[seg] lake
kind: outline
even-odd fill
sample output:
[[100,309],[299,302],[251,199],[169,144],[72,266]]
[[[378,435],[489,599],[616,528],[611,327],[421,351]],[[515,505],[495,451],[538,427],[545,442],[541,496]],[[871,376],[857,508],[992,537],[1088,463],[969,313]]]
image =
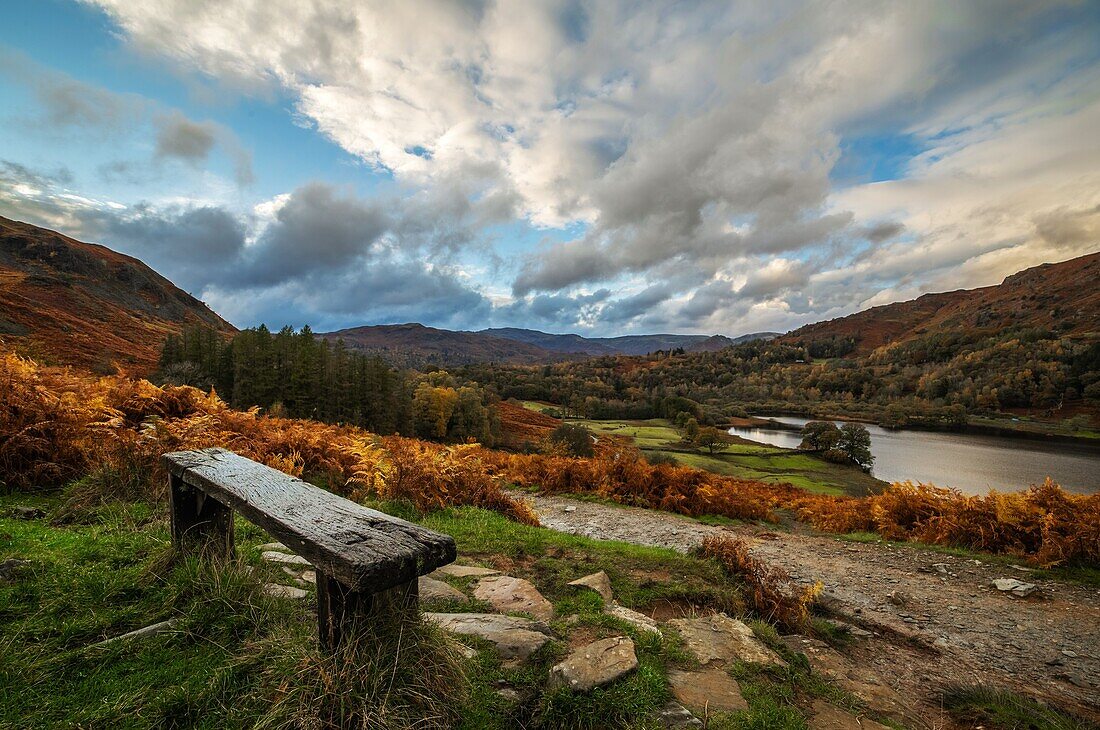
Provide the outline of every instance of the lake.
[[[1005,437],[977,434],[913,430],[892,430],[864,423],[870,433],[872,453],[875,457],[874,476],[888,482],[911,480],[952,487],[969,494],[981,494],[993,489],[1000,491],[1015,491],[1043,481],[1048,475],[1069,491],[1085,494],[1100,492],[1100,446],[1059,443],[1028,437]],[[762,443],[788,448],[797,448],[802,438],[797,431],[772,428],[730,428],[729,433]],[[810,419],[784,416],[767,417],[779,422],[800,427]]]

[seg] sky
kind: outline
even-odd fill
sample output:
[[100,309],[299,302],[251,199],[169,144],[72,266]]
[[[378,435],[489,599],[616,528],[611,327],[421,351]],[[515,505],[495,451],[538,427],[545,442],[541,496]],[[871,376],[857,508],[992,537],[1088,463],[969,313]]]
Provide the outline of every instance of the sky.
[[137,256],[239,326],[309,325],[318,331],[368,324],[411,322],[454,329],[512,326],[599,336],[656,332],[720,334],[779,331],[931,292],[995,284],[1022,268],[1100,251],[1100,2],[987,1],[685,2],[422,0],[328,3],[304,0],[0,0],[0,213]]

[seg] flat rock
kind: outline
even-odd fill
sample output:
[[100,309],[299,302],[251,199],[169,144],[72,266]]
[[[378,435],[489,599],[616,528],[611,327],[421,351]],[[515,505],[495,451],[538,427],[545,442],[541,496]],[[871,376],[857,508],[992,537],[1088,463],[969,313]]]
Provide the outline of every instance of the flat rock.
[[100,645],[120,641],[126,641],[150,637],[165,633],[173,629],[178,622],[178,619],[171,619],[147,626],[115,637],[109,638],[99,643]]
[[688,647],[704,666],[713,663],[720,665],[737,660],[771,665],[786,666],[786,662],[756,638],[749,626],[720,612],[711,616],[688,619],[674,619],[667,623],[679,631]]
[[272,583],[268,583],[264,585],[264,591],[267,595],[280,598],[301,599],[308,595],[308,591],[301,588]]
[[698,672],[692,672],[669,669],[668,674],[669,685],[676,699],[695,714],[702,715],[717,711],[726,712],[734,712],[748,709],[748,704],[741,694],[739,685],[725,670],[718,668],[708,668]]
[[615,603],[605,609],[605,613],[625,621],[641,631],[652,633],[658,636],[663,635],[657,623],[650,617],[646,615]]
[[548,627],[543,623],[522,618],[495,614],[465,613],[425,613],[423,617],[449,631],[464,635],[479,637],[493,643],[499,657],[508,660],[525,659],[543,646],[550,640]]
[[277,551],[288,552],[286,545],[280,542],[269,542],[259,546],[258,549],[262,551]]
[[669,730],[679,730],[703,728],[704,724],[683,706],[674,701],[668,701],[658,712],[656,718],[660,727]]
[[[804,654],[813,670],[865,702],[868,707],[881,714],[918,726],[923,725],[923,720],[912,712],[913,705],[867,667],[846,657],[822,641],[799,635],[788,635],[780,638],[792,651]],[[867,727],[868,720],[859,720]]]
[[305,570],[300,575],[301,579],[308,583],[312,584],[316,584],[316,570]]
[[454,601],[466,601],[467,597],[462,592],[445,582],[431,578],[427,576],[420,576],[418,580],[418,588],[420,600],[424,602],[443,601],[453,600]]
[[626,637],[613,637],[596,641],[574,651],[563,661],[552,668],[550,681],[553,686],[564,686],[578,692],[586,692],[598,687],[606,685],[635,670],[638,664],[633,641]]
[[605,605],[610,604],[613,600],[613,593],[609,578],[604,570],[596,573],[588,575],[568,583],[569,586],[586,588],[594,591],[602,597]]
[[461,578],[466,577],[481,577],[499,575],[500,571],[484,567],[453,564],[449,564],[438,568],[433,572],[448,576]]
[[474,592],[474,598],[486,601],[497,611],[504,613],[527,613],[539,620],[550,621],[554,616],[554,607],[529,581],[508,576],[491,576],[480,580]]
[[813,701],[812,709],[813,713],[808,725],[811,730],[889,730],[886,726],[867,718],[860,718],[833,705],[821,699]]
[[302,565],[312,567],[308,560],[299,555],[286,553],[275,551],[263,551],[262,556],[263,560],[274,563],[290,565]]
[[1008,592],[1012,595],[1023,598],[1033,594],[1040,589],[1034,584],[1021,581],[1011,578],[1000,578],[992,581],[991,585],[999,591],[1004,592]]

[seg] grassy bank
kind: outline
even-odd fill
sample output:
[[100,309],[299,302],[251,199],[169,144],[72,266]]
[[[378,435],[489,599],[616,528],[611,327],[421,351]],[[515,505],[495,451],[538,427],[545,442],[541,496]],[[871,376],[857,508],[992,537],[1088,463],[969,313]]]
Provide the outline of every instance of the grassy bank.
[[[336,665],[316,651],[315,596],[297,602],[265,595],[263,583],[285,580],[280,568],[261,561],[259,546],[271,539],[252,524],[237,518],[238,560],[219,566],[173,556],[164,510],[142,503],[108,503],[82,512],[78,520],[58,523],[60,496],[0,496],[0,561],[12,557],[29,561],[0,584],[0,727],[124,727],[279,728],[338,727],[350,712],[363,727],[552,728],[656,728],[656,713],[670,698],[665,672],[699,666],[672,630],[660,639],[606,614],[596,594],[576,592],[565,583],[591,571],[606,570],[619,602],[665,619],[717,610],[744,616],[742,586],[715,561],[632,544],[597,541],[520,524],[477,508],[458,508],[422,515],[403,504],[374,504],[455,536],[463,560],[492,566],[532,581],[555,605],[554,640],[521,666],[505,666],[486,643],[462,638],[477,654],[464,660],[454,639],[425,623],[389,628],[349,664]],[[790,670],[761,670],[741,665],[730,669],[741,678],[750,709],[712,718],[711,728],[804,728],[813,699],[821,697],[858,711],[859,701],[830,687],[774,640],[775,630],[757,621],[753,627],[793,664]],[[625,634],[635,639],[640,669],[612,686],[584,694],[545,688],[549,668],[580,643]],[[172,619],[171,631],[143,639],[100,643],[129,631]],[[446,610],[480,610],[473,600]]]
[[811,455],[799,453],[786,449],[760,444],[733,436],[714,454],[694,448],[684,443],[681,435],[669,421],[661,418],[642,421],[606,420],[584,420],[583,424],[598,435],[609,435],[630,438],[644,453],[672,458],[678,463],[722,475],[774,483],[789,483],[813,493],[839,495],[862,495],[883,487],[884,483],[855,468],[828,462]]

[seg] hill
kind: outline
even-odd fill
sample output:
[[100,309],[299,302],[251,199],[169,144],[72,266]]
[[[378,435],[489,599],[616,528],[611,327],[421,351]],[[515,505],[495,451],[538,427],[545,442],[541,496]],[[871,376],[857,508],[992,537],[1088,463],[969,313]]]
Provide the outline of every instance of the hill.
[[358,352],[378,355],[394,366],[415,368],[429,365],[452,366],[485,362],[520,364],[533,364],[563,360],[563,354],[522,342],[475,332],[454,331],[434,328],[415,323],[394,325],[360,326],[318,335],[330,341],[342,339],[348,348]]
[[205,326],[229,333],[236,329],[207,307],[142,262],[99,245],[81,242],[50,230],[0,217],[0,338],[42,361],[79,366],[101,373],[113,371],[115,365],[142,375],[154,370],[164,339],[188,326]]
[[1100,337],[1100,252],[1054,264],[1044,264],[1010,275],[1001,284],[977,289],[927,294],[914,300],[876,307],[845,317],[805,326],[782,337],[781,342],[805,345],[825,356],[848,352],[829,352],[838,349],[867,354],[884,345],[912,341],[926,335],[956,331],[992,332],[1023,327],[1043,328],[1076,338],[1093,339]]
[[634,335],[604,338],[591,338],[573,334],[551,334],[535,330],[516,328],[481,329],[480,333],[535,345],[550,351],[566,353],[582,353],[588,355],[643,355],[662,350],[671,350],[681,348],[687,352],[714,351],[757,339],[768,339],[775,337],[777,333],[752,333],[734,339],[721,335],[686,335],[668,334]]
[[775,333],[752,334],[733,339],[720,335],[678,335],[670,334],[636,335],[606,338],[589,338],[574,334],[553,334],[521,328],[500,328],[475,331],[454,331],[429,327],[416,323],[395,325],[362,326],[320,334],[330,341],[342,339],[349,348],[360,352],[379,355],[392,364],[401,367],[416,367],[435,365],[450,367],[479,363],[502,363],[524,365],[558,362],[592,356],[642,355],[662,350],[682,349],[687,352],[715,351],[756,339],[771,339]]

